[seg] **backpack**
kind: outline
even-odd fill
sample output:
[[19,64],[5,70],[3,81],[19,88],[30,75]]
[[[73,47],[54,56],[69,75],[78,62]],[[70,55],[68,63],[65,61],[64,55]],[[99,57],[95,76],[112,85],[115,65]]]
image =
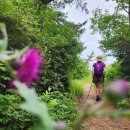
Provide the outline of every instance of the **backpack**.
[[101,62],[96,62],[94,65],[94,76],[97,77],[103,77],[104,74],[103,73],[104,64]]

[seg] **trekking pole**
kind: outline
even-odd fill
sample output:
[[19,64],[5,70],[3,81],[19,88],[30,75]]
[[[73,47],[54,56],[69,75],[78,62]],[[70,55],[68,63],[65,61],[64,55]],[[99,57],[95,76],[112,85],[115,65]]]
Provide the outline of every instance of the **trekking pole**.
[[88,94],[86,99],[88,99],[91,89],[92,85],[93,82],[92,81],[89,89]]
[[[80,128],[80,126],[84,120],[86,115],[86,107],[85,109],[86,106],[85,106],[83,111],[82,112],[81,116],[79,118],[73,127],[72,130],[79,130]],[[92,85],[93,82],[92,81],[89,89],[88,94],[86,99],[88,99],[91,89]],[[87,106],[87,107],[88,107],[89,106]]]

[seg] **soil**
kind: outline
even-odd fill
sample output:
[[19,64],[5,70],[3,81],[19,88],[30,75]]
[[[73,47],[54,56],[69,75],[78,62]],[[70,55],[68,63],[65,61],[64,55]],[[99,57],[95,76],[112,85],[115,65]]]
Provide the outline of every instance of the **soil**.
[[[84,130],[130,130],[130,119],[121,118],[119,119],[111,119],[107,117],[90,117],[92,118],[88,118],[85,122],[84,120],[83,129]],[[89,90],[90,86],[90,84],[88,84],[84,86],[84,93],[82,97],[78,102],[78,108],[80,113],[84,107],[84,104],[88,102],[93,106],[91,107],[95,107],[97,103],[96,100],[96,96],[95,89],[93,88],[91,88],[89,96],[88,95]],[[114,110],[116,109],[112,104],[108,104],[108,105],[103,107],[102,109],[105,109],[110,110],[110,109]]]

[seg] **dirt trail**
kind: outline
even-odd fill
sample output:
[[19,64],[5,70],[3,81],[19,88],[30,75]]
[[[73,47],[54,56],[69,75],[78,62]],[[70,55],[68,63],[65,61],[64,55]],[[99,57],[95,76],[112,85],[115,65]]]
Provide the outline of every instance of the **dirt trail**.
[[[130,130],[130,120],[128,119],[118,119],[114,120],[110,119],[107,117],[100,117],[102,118],[97,117],[94,117],[90,118],[84,122],[83,126],[84,126],[83,130]],[[79,110],[80,112],[83,108],[86,101],[90,103],[93,107],[96,105],[95,96],[96,98],[95,90],[93,87],[91,90],[89,96],[86,100],[86,96],[87,97],[90,85],[91,84],[88,84],[84,86],[84,90],[85,89],[83,97],[79,100],[78,105]],[[106,109],[116,109],[111,105],[109,105],[107,106],[103,107]]]

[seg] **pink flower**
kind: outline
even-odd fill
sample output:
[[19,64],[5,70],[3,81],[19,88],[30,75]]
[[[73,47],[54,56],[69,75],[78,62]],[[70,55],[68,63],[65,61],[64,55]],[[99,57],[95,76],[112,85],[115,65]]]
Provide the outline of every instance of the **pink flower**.
[[113,81],[108,87],[106,91],[106,94],[109,100],[110,99],[112,101],[113,101],[116,100],[114,101],[118,100],[118,98],[122,97],[126,97],[130,89],[130,88],[127,81],[122,79],[118,79],[120,80]]
[[61,130],[66,129],[66,123],[65,122],[61,120],[62,121],[58,121],[55,126],[55,130]]
[[[30,49],[21,57],[19,61],[20,61],[20,67],[17,69],[16,74],[16,78],[23,83],[25,83],[29,86],[27,87],[31,87],[33,81],[36,81],[40,79],[39,72],[40,69],[44,61],[43,60],[40,53],[40,50],[35,48],[31,48],[33,49]],[[13,82],[12,80],[11,82]]]
[[129,90],[129,87],[128,82],[122,79],[118,79],[120,80],[117,80],[111,83],[109,87],[109,91],[113,93],[120,95],[118,96],[124,96],[122,97],[126,96]]

